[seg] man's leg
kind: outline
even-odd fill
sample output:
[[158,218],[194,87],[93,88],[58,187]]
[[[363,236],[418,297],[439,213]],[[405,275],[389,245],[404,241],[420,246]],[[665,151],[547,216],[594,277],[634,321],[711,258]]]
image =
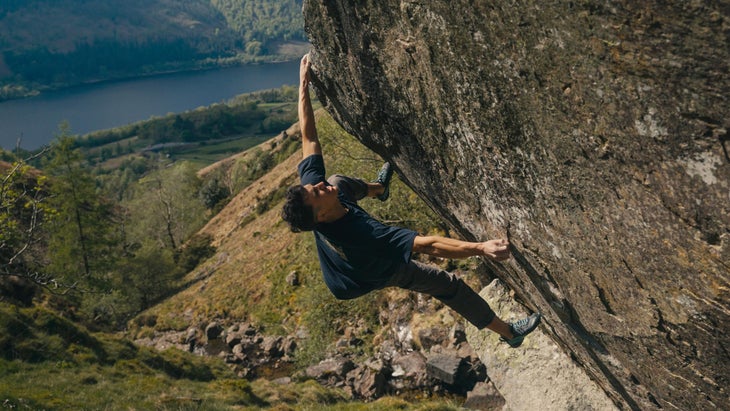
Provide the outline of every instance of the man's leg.
[[504,341],[513,347],[517,347],[522,343],[522,339],[536,328],[540,321],[541,316],[537,313],[514,324],[507,324],[497,316],[488,304],[472,289],[457,276],[433,266],[426,265],[412,260],[408,265],[395,274],[387,286],[395,286],[427,294],[438,299],[458,313],[479,329],[487,328],[501,335]]
[[506,337],[512,337],[509,327],[496,317],[496,315],[486,301],[485,301],[458,276],[433,266],[412,261],[392,277],[387,286],[394,286],[430,295],[436,298],[454,310],[479,329],[489,328]]
[[337,187],[339,191],[345,195],[350,201],[354,201],[356,202],[366,197],[376,197],[383,194],[384,190],[384,185],[377,183],[370,183],[360,179],[337,174],[336,174],[329,177],[327,181],[332,185]]

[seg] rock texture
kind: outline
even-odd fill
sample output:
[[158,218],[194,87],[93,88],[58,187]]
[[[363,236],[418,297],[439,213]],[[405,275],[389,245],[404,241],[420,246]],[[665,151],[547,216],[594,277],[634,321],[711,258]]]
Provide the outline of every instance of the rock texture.
[[487,264],[530,309],[544,312],[547,332],[602,388],[623,409],[708,409],[727,406],[730,362],[730,197],[730,164],[728,126],[730,4],[726,1],[621,1],[525,2],[308,0],[304,2],[305,26],[313,46],[314,85],[320,100],[343,127],[396,166],[399,175],[466,239],[510,238],[515,258],[506,264]]
[[[615,406],[604,392],[568,356],[564,355],[555,342],[548,338],[540,328],[527,337],[520,348],[514,349],[499,341],[498,335],[489,331],[480,331],[470,325],[467,329],[469,341],[475,351],[479,353],[487,368],[490,380],[505,400],[510,409],[519,410],[561,411],[566,410],[601,410],[606,411],[617,410]],[[495,280],[479,293],[494,309],[507,319],[516,319],[523,318],[528,314],[523,307],[516,303],[500,280]]]

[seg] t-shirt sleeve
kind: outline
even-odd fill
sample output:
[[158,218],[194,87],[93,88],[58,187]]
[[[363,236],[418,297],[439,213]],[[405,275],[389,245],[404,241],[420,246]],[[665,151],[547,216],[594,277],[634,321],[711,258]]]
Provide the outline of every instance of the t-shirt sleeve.
[[298,166],[298,171],[302,185],[310,184],[314,185],[325,180],[325,167],[323,157],[321,154],[312,154],[301,161]]
[[414,239],[418,235],[415,231],[403,228],[384,225],[376,221],[372,221],[371,224],[373,227],[373,239],[382,254],[390,255],[391,261],[398,261],[401,263],[408,263],[411,257]]

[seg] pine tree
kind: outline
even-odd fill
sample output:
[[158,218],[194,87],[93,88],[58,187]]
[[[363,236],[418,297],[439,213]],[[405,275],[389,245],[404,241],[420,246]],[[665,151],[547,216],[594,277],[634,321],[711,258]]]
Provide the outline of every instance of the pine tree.
[[49,252],[51,263],[49,268],[60,277],[95,288],[104,288],[104,280],[106,272],[117,253],[115,251],[120,242],[115,236],[115,217],[113,204],[97,194],[96,184],[79,149],[74,148],[74,138],[70,136],[67,124],[62,124],[58,135],[52,146],[46,170],[52,177],[50,188],[51,194],[50,203],[55,211],[50,226]]

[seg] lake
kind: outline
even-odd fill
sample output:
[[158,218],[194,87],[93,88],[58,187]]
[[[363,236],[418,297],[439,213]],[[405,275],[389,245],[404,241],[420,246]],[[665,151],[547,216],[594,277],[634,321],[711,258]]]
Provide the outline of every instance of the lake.
[[290,62],[254,65],[194,72],[177,73],[120,81],[99,83],[44,93],[30,98],[0,102],[0,148],[15,149],[18,139],[22,138],[20,147],[33,150],[51,142],[58,132],[58,125],[65,120],[69,122],[72,133],[82,135],[92,131],[116,127],[157,116],[189,110],[227,100],[239,94],[298,84],[299,60]]

